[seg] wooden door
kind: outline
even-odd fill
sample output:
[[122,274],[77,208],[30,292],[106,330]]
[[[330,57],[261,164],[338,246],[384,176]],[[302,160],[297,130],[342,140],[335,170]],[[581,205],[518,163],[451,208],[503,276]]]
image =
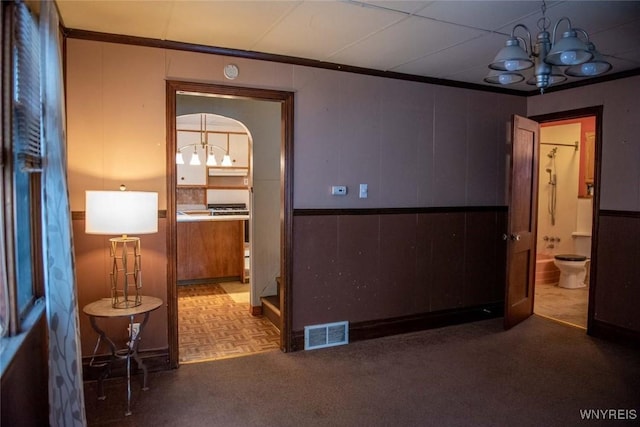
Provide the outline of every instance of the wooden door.
[[539,126],[537,122],[515,115],[512,122],[512,144],[509,198],[508,231],[504,237],[507,242],[507,264],[504,325],[505,329],[509,329],[527,318],[533,313],[537,219],[538,160],[539,134]]

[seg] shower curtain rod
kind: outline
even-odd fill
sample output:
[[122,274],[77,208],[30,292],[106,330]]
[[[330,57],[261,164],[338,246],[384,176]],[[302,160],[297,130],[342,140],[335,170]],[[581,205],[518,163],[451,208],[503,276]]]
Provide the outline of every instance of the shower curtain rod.
[[554,143],[548,142],[541,142],[540,145],[546,145],[563,146],[572,147],[576,150],[574,151],[578,151],[579,147],[579,142],[577,141],[573,144]]

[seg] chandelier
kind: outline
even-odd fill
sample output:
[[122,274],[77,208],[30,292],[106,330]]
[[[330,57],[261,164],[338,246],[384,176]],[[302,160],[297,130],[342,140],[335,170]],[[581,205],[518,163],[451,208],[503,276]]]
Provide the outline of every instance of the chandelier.
[[[555,23],[551,37],[549,32],[550,22],[545,16],[546,4],[543,0],[542,8],[542,17],[538,20],[537,24],[540,31],[537,35],[535,44],[532,43],[531,32],[524,24],[515,24],[505,45],[498,53],[492,63],[488,66],[491,70],[488,76],[483,80],[488,83],[506,85],[520,82],[526,79],[523,71],[533,68],[533,76],[527,79],[526,83],[538,87],[541,93],[550,86],[565,81],[567,76],[576,77],[592,77],[608,72],[612,67],[596,49],[585,30],[572,27],[571,22],[568,17],[562,17]],[[560,24],[565,21],[568,28],[556,42],[556,33]],[[527,34],[527,39],[515,35],[517,29],[521,29]],[[581,39],[578,34],[582,35],[585,40]]]
[[[193,147],[193,153],[190,159],[189,165],[193,165],[195,166],[202,165],[197,151],[200,146],[207,155],[206,166],[217,166],[218,163],[214,153],[215,149],[221,150],[224,154],[222,159],[221,166],[232,166],[232,161],[228,153],[228,150],[214,144],[210,144],[208,141],[207,123],[206,114],[201,114],[200,121],[200,142],[198,143],[189,144],[179,148],[176,153],[176,164],[185,164],[182,151]],[[229,145],[229,136],[227,133],[227,148]]]

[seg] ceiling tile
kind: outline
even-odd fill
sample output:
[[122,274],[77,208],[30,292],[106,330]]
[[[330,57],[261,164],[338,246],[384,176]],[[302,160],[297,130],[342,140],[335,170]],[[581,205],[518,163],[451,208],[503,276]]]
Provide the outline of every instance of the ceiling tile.
[[373,35],[339,52],[331,58],[333,62],[344,63],[353,62],[360,66],[383,70],[394,69],[402,64],[410,62],[429,54],[484,34],[484,32],[417,17],[412,17]]
[[258,40],[284,17],[302,3],[300,2],[256,1],[237,2],[231,1],[195,1],[185,2],[177,1],[173,10],[172,17],[167,33],[167,39],[206,45],[247,50],[252,49]]
[[490,33],[456,46],[452,48],[443,50],[402,65],[392,70],[409,74],[422,74],[440,78],[445,78],[465,69],[472,68],[482,64],[485,68],[485,73],[477,83],[482,83],[482,79],[489,71],[488,66],[504,43],[505,37],[499,34]]
[[364,7],[342,2],[331,2],[314,1],[303,3],[287,16],[255,45],[255,51],[278,52],[282,54],[307,58],[326,59],[333,53],[375,32],[404,18],[404,14],[374,8]]
[[163,39],[167,24],[170,18],[172,3],[167,1],[155,2],[152,6],[148,2],[132,1],[93,1],[57,0],[57,4],[63,19],[63,25],[68,28],[115,34],[122,34],[159,39]]

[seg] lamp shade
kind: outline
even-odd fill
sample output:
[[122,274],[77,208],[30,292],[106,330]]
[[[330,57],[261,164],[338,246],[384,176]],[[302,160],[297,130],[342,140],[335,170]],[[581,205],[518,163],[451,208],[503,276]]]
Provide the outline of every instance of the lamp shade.
[[513,37],[507,40],[505,46],[499,51],[494,60],[488,67],[493,70],[514,72],[531,68],[534,64],[532,60],[529,57],[528,53],[521,47],[517,38]]
[[569,67],[565,70],[565,74],[574,77],[587,77],[599,75],[609,71],[613,66],[607,61],[604,58],[595,48],[594,44],[590,42],[588,45],[589,51],[593,54],[593,58],[587,62]]
[[545,59],[548,64],[563,66],[570,65],[576,65],[581,64],[591,59],[593,55],[589,50],[585,42],[579,39],[575,30],[569,30],[564,33],[561,39],[554,44]]
[[89,234],[117,235],[157,233],[158,229],[158,193],[154,192],[122,191],[86,191],[85,208],[85,232]]

